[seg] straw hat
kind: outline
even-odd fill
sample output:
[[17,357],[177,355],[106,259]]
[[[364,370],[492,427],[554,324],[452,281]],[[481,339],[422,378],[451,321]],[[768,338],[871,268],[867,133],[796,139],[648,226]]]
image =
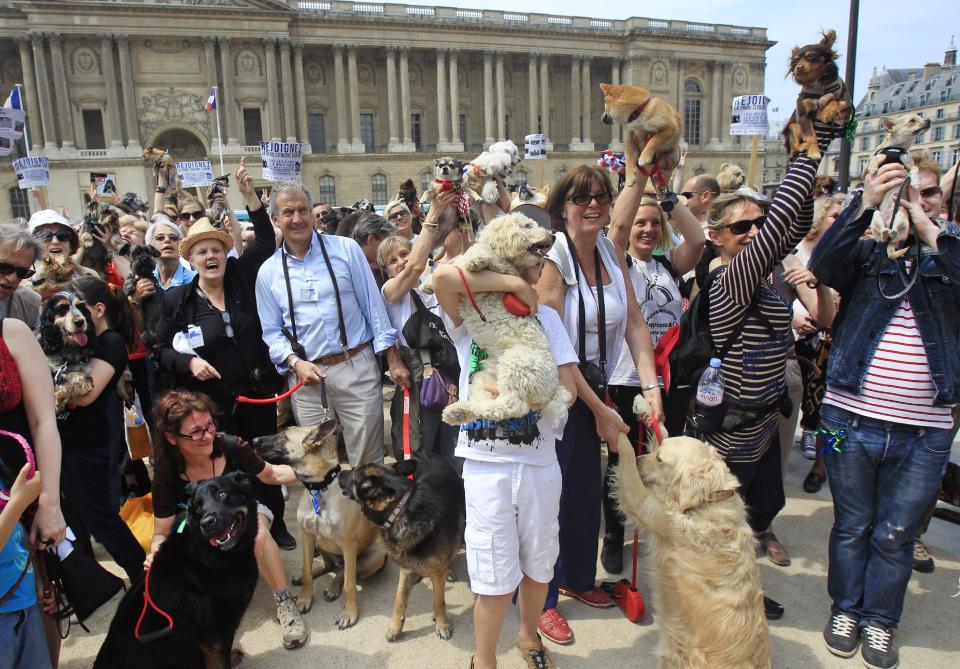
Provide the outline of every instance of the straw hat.
[[214,227],[208,217],[204,217],[197,221],[191,226],[188,234],[180,243],[180,254],[183,259],[188,260],[193,246],[199,242],[214,239],[221,242],[225,248],[225,252],[229,252],[233,247],[233,241],[230,235],[223,230]]

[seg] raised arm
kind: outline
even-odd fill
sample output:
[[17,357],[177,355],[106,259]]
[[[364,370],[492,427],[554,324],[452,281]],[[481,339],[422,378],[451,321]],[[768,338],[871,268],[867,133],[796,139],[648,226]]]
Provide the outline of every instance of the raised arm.
[[382,291],[384,299],[391,303],[395,303],[401,300],[403,296],[418,285],[421,276],[425,270],[430,253],[434,245],[437,229],[442,214],[448,207],[453,206],[458,196],[454,189],[437,194],[419,235],[414,243],[404,269],[395,277],[388,279],[383,286]]
[[705,237],[702,225],[684,204],[677,202],[670,214],[670,221],[682,238],[682,243],[671,253],[671,261],[677,275],[681,276],[695,267],[700,260],[705,244]]
[[494,273],[488,270],[477,272],[464,271],[462,276],[457,267],[452,265],[444,265],[437,268],[432,279],[434,290],[441,307],[456,328],[461,324],[460,309],[461,299],[468,299],[464,279],[473,293],[492,292],[513,292],[531,309],[531,314],[536,313],[537,293],[530,284],[518,276]]
[[641,171],[638,175],[637,181],[631,186],[624,187],[617,197],[611,216],[611,220],[608,230],[608,238],[616,244],[622,252],[629,249],[629,238],[631,228],[647,184],[647,178]]

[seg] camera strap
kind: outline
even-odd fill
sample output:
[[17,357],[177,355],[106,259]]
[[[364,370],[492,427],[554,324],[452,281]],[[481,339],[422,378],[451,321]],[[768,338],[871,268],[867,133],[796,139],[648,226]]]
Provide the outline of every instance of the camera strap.
[[[595,276],[597,291],[597,302],[598,312],[597,316],[599,363],[600,370],[606,380],[605,308],[600,255],[596,245],[594,249],[595,271]],[[585,304],[582,291],[579,285],[580,272],[581,268],[573,243],[568,234],[564,231],[569,251],[573,262],[574,272],[578,280],[578,296],[579,300],[578,307],[578,353],[581,363],[587,362],[585,352]],[[589,290],[589,286],[585,287]]]

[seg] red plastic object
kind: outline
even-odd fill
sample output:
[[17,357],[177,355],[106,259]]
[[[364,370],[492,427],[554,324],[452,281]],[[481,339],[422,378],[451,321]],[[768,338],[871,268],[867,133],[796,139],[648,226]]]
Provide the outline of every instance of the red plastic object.
[[645,603],[643,597],[636,587],[638,556],[638,530],[634,528],[632,582],[622,579],[616,583],[614,591],[614,598],[624,613],[626,618],[632,622],[638,622],[643,616],[645,612]]
[[513,293],[504,293],[503,299],[503,303],[506,310],[511,314],[515,316],[522,317],[530,316],[530,310],[527,304],[525,303]]
[[[403,456],[405,461],[412,459],[412,452],[410,442],[410,390],[404,386],[403,391],[403,405],[402,438]],[[413,474],[407,476],[408,480],[413,480]]]
[[301,388],[304,383],[299,382],[283,394],[270,398],[251,398],[241,395],[237,397],[237,402],[241,403],[258,404],[267,404],[279,402],[291,396],[295,392]]

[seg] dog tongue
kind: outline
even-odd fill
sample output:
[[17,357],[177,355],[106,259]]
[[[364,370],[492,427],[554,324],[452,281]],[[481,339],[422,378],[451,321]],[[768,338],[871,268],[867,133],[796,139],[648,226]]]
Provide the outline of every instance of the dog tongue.
[[88,338],[87,334],[82,332],[78,332],[73,335],[74,339],[78,346],[82,347],[86,346],[88,342]]

